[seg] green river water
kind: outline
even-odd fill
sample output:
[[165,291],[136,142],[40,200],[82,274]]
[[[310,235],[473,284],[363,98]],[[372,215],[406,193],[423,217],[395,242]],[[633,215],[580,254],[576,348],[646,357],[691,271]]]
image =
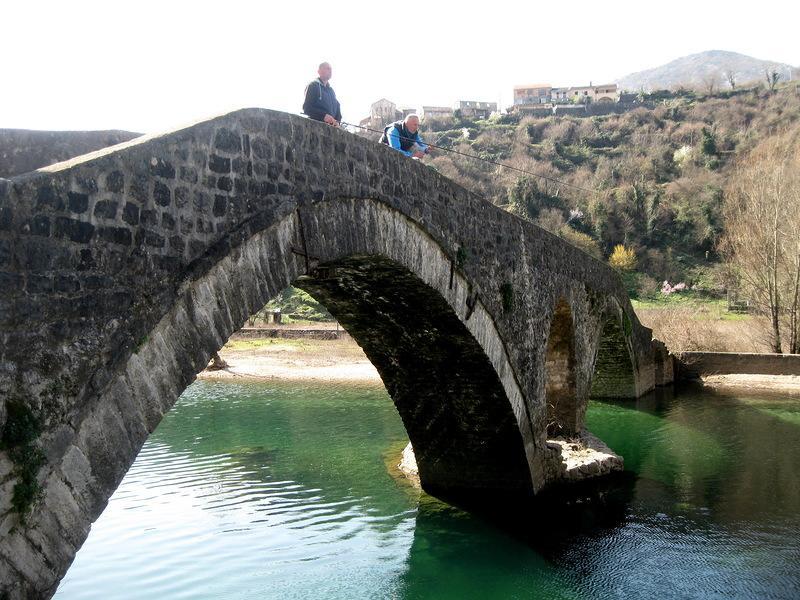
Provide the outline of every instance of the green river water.
[[609,483],[592,501],[532,506],[527,514],[500,526],[425,495],[389,472],[407,438],[388,394],[379,386],[209,383],[193,383],[152,435],[94,527],[55,596],[59,599],[282,599],[649,598],[800,598],[800,400],[777,396],[723,395],[690,388],[679,393],[654,395],[638,402],[591,402],[587,427],[625,457],[626,475]]

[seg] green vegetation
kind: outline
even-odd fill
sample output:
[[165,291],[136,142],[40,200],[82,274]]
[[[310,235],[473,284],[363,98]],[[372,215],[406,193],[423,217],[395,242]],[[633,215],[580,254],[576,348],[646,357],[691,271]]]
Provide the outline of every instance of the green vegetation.
[[36,477],[45,460],[45,456],[37,442],[42,429],[39,420],[27,404],[19,400],[11,400],[7,405],[7,418],[0,436],[0,449],[8,451],[9,457],[14,464],[14,476],[18,479],[13,489],[12,504],[12,509],[19,514],[24,521],[33,505],[41,496],[42,491]]
[[290,286],[283,290],[280,295],[269,302],[262,310],[251,318],[252,326],[258,319],[266,321],[269,312],[278,309],[282,312],[282,323],[315,322],[335,321],[326,308],[305,291]]
[[[652,298],[660,292],[662,281],[685,282],[688,289],[717,276],[717,245],[724,228],[722,209],[723,191],[737,161],[765,139],[800,122],[800,97],[791,86],[779,86],[774,93],[760,88],[704,94],[689,90],[665,91],[640,95],[643,106],[625,113],[582,118],[573,116],[536,118],[507,115],[477,121],[455,118],[426,125],[425,136],[431,143],[508,164],[536,175],[529,176],[480,161],[441,151],[431,161],[436,170],[507,210],[532,221],[597,257],[607,259],[618,244],[633,252],[637,264],[626,282],[632,297]],[[717,280],[712,287],[716,294],[725,287]]]
[[464,267],[469,257],[469,253],[467,249],[463,246],[459,246],[456,256],[456,265],[459,269]]
[[502,301],[503,310],[506,314],[512,311],[514,307],[514,293],[513,286],[509,283],[502,284],[500,289]]

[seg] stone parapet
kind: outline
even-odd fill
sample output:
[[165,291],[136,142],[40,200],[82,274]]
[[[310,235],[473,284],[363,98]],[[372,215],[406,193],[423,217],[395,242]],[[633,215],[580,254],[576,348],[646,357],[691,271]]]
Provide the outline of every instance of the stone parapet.
[[676,355],[677,363],[677,378],[682,380],[698,378],[705,375],[730,374],[793,375],[800,376],[800,354],[740,353],[716,352],[683,352]]

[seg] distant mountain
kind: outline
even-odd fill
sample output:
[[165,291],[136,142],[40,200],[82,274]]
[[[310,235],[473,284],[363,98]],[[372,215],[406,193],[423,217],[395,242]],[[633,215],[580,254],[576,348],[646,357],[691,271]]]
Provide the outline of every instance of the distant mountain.
[[658,89],[668,89],[681,84],[693,87],[705,87],[710,78],[718,78],[721,89],[729,87],[726,72],[734,72],[737,85],[756,80],[765,80],[764,70],[777,68],[781,75],[781,80],[784,81],[791,75],[793,79],[800,75],[798,69],[786,64],[758,59],[734,52],[716,50],[712,50],[683,57],[658,67],[627,75],[616,81],[622,89],[636,91],[643,88],[647,91]]

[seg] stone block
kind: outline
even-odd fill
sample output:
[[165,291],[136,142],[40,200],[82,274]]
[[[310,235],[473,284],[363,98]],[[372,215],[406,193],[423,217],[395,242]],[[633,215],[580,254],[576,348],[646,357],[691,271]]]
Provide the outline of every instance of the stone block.
[[191,198],[191,193],[188,187],[181,186],[174,189],[174,199],[176,208],[182,208],[188,204]]
[[140,210],[138,206],[133,203],[127,202],[123,208],[122,217],[123,221],[124,221],[130,225],[135,226],[139,224],[140,216]]
[[166,207],[170,205],[172,201],[172,193],[169,187],[157,181],[153,185],[153,201],[160,206]]
[[45,185],[37,190],[36,201],[36,206],[37,210],[48,209],[55,211],[62,211],[65,207],[65,201],[61,194],[56,188],[51,185]]
[[30,220],[30,234],[37,236],[48,237],[50,234],[50,218],[45,215],[37,215]]
[[208,165],[209,170],[215,173],[224,174],[230,173],[231,169],[231,159],[213,154],[209,156]]
[[193,184],[197,183],[198,179],[198,174],[196,169],[192,167],[181,166],[180,169],[179,176],[180,180],[188,183]]
[[214,139],[214,147],[219,151],[230,153],[238,153],[242,151],[242,142],[239,134],[225,127],[221,127],[217,129]]
[[92,239],[95,230],[94,226],[90,223],[65,217],[56,217],[54,230],[53,233],[54,237],[66,238],[77,243],[87,243]]
[[150,173],[157,177],[165,179],[175,179],[176,175],[176,171],[173,165],[168,161],[161,158],[153,157],[150,162]]
[[99,227],[98,234],[99,238],[107,242],[125,246],[130,246],[132,243],[132,235],[129,229],[121,227]]
[[226,197],[221,195],[216,195],[215,197],[213,209],[213,216],[220,217],[225,215],[227,211],[227,204],[228,202]]
[[93,213],[95,217],[109,219],[115,219],[119,206],[118,202],[110,200],[100,200],[95,205]]
[[123,173],[119,171],[112,171],[105,177],[105,186],[106,190],[112,193],[122,193],[124,190],[124,185],[125,179]]

